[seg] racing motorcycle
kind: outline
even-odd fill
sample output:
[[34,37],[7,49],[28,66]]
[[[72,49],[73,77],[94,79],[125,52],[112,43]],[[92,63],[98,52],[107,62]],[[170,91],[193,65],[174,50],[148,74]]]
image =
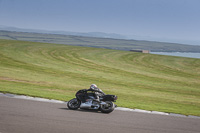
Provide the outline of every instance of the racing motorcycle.
[[[103,113],[109,113],[113,111],[115,107],[118,107],[112,102],[116,102],[117,98],[117,96],[115,95],[108,95],[104,94],[100,95],[99,100],[100,101],[96,101],[94,92],[89,92],[81,90],[80,90],[75,94],[76,98],[73,99],[67,102],[67,105],[69,109],[76,110],[79,108],[82,109],[88,109],[99,110]],[[80,96],[84,97],[84,103],[83,100],[81,100]]]

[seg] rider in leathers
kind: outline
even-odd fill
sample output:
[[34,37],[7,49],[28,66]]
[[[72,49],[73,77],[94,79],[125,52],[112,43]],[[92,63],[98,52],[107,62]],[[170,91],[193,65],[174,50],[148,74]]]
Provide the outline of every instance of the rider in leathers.
[[[94,92],[95,96],[95,99],[94,100],[98,102],[100,102],[99,97],[106,94],[100,89],[96,87],[98,86],[94,84],[92,84],[89,89],[84,89],[79,91],[83,92],[87,93],[85,92],[90,91]],[[83,95],[79,95],[78,94],[79,100],[80,98],[83,103],[87,101],[86,100],[84,94]]]
[[92,84],[88,90],[86,91],[94,91],[95,97],[95,101],[96,101],[100,102],[99,97],[99,96],[104,95],[106,94],[102,91],[102,90],[98,88],[96,84]]

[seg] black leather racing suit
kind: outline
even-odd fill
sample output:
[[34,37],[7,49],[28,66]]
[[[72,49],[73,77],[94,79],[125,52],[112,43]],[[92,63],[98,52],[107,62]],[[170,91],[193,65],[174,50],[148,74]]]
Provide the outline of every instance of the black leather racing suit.
[[98,88],[93,89],[89,88],[91,89],[87,89],[79,90],[79,92],[83,92],[79,95],[76,96],[83,102],[83,103],[86,102],[86,101],[85,97],[86,99],[85,94],[88,92],[86,91],[90,91],[94,92],[95,96],[95,100],[97,101],[101,101],[99,99],[100,96],[106,95],[105,94],[102,90]]
[[98,88],[92,89],[91,88],[86,91],[90,91],[94,92],[95,96],[95,98],[97,101],[101,101],[99,99],[100,96],[106,95],[105,94],[102,90]]

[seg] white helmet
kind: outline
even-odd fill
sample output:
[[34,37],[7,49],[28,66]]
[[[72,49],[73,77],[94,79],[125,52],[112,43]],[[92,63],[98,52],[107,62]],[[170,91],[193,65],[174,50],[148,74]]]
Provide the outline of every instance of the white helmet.
[[96,84],[92,84],[90,87],[90,89],[95,90],[97,89],[97,85]]

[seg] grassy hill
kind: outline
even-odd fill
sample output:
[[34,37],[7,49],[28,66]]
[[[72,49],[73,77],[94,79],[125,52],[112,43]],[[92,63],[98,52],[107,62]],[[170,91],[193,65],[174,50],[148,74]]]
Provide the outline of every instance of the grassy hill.
[[0,92],[6,92],[41,97],[63,100],[69,100],[74,97],[75,92],[80,89],[89,88],[89,85],[93,83],[97,84],[105,93],[118,95],[117,105],[125,107],[176,113],[200,116],[200,59],[176,57],[148,54],[136,53],[132,52],[107,49],[83,47],[76,46],[52,44],[33,42],[6,40],[0,40]]
[[200,53],[200,46],[186,45],[174,43],[157,42],[153,41],[132,40],[106,38],[86,37],[80,36],[65,35],[53,34],[49,34],[31,33],[19,32],[1,31],[0,29],[0,39],[19,40],[29,41],[36,42],[53,43],[60,44],[64,44],[78,46],[83,46],[101,48],[124,50],[128,51],[132,49],[141,49],[150,50],[153,52],[196,52]]

